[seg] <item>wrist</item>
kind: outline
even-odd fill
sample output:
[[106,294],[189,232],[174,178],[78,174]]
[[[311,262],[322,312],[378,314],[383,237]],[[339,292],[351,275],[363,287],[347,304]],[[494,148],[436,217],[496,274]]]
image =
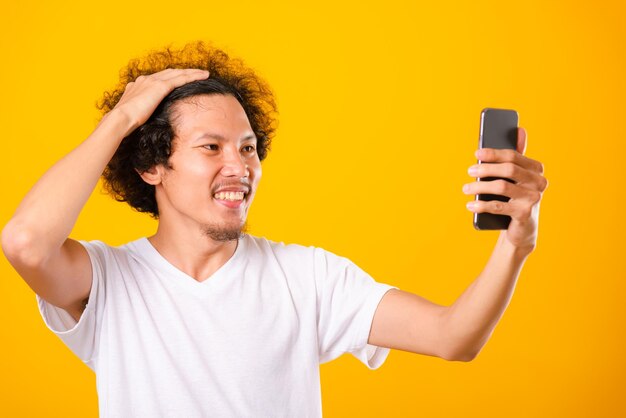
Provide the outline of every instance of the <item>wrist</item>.
[[120,141],[134,131],[139,125],[125,112],[121,109],[115,108],[103,116],[100,122],[99,126],[102,125],[107,126],[108,129],[111,129],[117,134],[114,136],[119,137]]
[[517,245],[511,242],[507,237],[507,231],[503,230],[500,235],[498,241],[497,245],[509,254],[516,259],[523,261],[533,252],[536,246],[535,244],[529,244]]

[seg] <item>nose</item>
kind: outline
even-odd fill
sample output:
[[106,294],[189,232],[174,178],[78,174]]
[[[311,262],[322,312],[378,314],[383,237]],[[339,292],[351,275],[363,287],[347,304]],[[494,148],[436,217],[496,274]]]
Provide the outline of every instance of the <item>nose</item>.
[[248,177],[249,173],[248,166],[245,161],[243,156],[239,153],[237,149],[230,149],[223,152],[223,159],[222,174],[226,177]]

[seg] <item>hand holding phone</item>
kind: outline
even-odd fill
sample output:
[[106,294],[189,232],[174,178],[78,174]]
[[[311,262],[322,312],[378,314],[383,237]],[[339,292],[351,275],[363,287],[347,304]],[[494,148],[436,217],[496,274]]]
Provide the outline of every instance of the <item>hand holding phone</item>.
[[517,114],[513,110],[485,109],[481,119],[481,131],[480,148],[476,153],[479,163],[469,168],[469,174],[479,180],[464,185],[463,190],[466,195],[476,195],[475,200],[467,203],[467,208],[474,213],[474,224],[477,229],[505,229],[501,234],[502,239],[524,253],[528,254],[533,251],[536,245],[538,227],[539,207],[544,192],[549,184],[544,175],[544,168],[542,163],[525,155],[527,140],[526,130],[517,127]]

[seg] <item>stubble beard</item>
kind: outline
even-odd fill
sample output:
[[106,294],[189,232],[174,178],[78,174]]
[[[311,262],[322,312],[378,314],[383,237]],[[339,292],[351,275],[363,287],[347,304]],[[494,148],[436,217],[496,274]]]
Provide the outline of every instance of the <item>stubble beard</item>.
[[238,224],[216,223],[203,225],[202,230],[203,234],[208,237],[217,242],[225,242],[237,240],[243,236],[247,231],[248,226],[246,220],[242,224]]

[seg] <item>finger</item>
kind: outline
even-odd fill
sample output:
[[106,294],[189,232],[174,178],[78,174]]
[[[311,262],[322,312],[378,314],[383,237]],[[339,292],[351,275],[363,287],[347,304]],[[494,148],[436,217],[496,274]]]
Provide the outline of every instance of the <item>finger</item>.
[[208,71],[204,70],[196,69],[166,69],[161,71],[154,73],[146,75],[140,75],[133,80],[133,81],[137,83],[152,82],[168,82],[178,77],[190,75],[194,76],[203,77],[208,77]]
[[465,184],[463,187],[463,192],[468,195],[485,194],[490,194],[503,196],[515,199],[531,199],[534,191],[524,188],[504,180],[495,180],[491,181],[481,181]]
[[515,150],[507,149],[503,149],[483,148],[476,151],[475,155],[479,160],[480,162],[497,163],[503,163],[508,162],[516,164],[522,167],[536,172],[543,175],[543,164],[536,160],[526,157]]
[[509,182],[505,180],[495,180],[493,181],[481,181],[465,184],[463,187],[463,192],[468,195],[486,194],[501,195],[516,200],[524,200],[535,203],[541,200],[543,190],[539,189],[529,189]]
[[525,129],[519,126],[518,131],[517,148],[517,152],[523,155],[524,155],[526,150],[527,144],[527,133]]
[[193,72],[204,71],[199,69],[180,69],[168,68],[151,74],[150,73],[150,77],[160,80],[167,80],[172,78],[176,76],[181,73],[188,73]]
[[167,69],[162,71],[145,76],[138,76],[135,81],[138,83],[149,83],[151,90],[155,86],[166,94],[179,87],[190,82],[205,79],[209,77],[209,71],[198,69]]
[[208,70],[194,69],[186,69],[182,70],[174,70],[174,72],[168,74],[164,81],[173,81],[177,82],[181,79],[185,79],[190,80],[182,83],[184,84],[187,82],[193,81],[201,79],[208,78],[209,74]]
[[473,201],[467,202],[466,206],[468,210],[474,213],[487,213],[509,215],[511,208],[509,202],[504,202],[495,200],[493,201],[487,201],[475,200]]
[[171,74],[171,72],[175,71],[175,70],[171,68],[167,68],[165,69],[155,73],[152,74],[157,77],[160,76],[164,76],[170,74]]
[[495,200],[491,201],[486,201],[476,200],[467,203],[466,208],[474,213],[489,213],[499,215],[507,215],[514,219],[521,221],[527,220],[532,216],[532,212],[535,205],[529,202],[520,200],[511,200],[508,202],[504,202]]
[[532,189],[543,190],[547,187],[547,180],[541,175],[534,171],[529,170],[513,163],[490,163],[488,164],[478,164],[471,166],[468,170],[468,174],[475,178],[498,177],[513,180],[517,185]]

